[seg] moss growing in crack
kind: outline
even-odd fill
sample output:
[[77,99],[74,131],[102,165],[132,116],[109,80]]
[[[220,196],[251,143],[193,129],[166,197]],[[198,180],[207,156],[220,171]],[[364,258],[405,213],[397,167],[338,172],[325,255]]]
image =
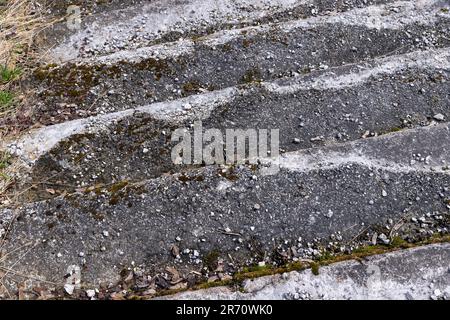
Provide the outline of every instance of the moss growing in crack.
[[245,48],[249,48],[253,42],[253,41],[248,39],[244,39],[243,42],[243,47]]
[[222,280],[220,281],[208,282],[200,284],[195,287],[196,290],[206,289],[211,288],[223,286],[230,286],[234,284],[235,282],[232,280]]
[[253,279],[258,278],[264,276],[280,273],[278,268],[272,268],[268,266],[263,266],[265,267],[244,268],[242,272],[239,273],[234,276],[234,280],[238,282],[241,282],[247,279]]
[[333,256],[331,252],[327,251],[325,251],[318,259],[319,262],[326,261],[327,261],[333,258]]
[[398,236],[396,236],[391,239],[390,246],[396,248],[407,248],[409,244],[408,243],[407,241],[402,238]]
[[368,255],[381,253],[385,251],[387,248],[386,246],[376,245],[371,245],[367,246],[363,246],[356,249],[352,252],[353,255],[362,256]]
[[443,243],[450,242],[450,235],[443,235],[435,234],[428,239],[417,243],[408,243],[399,239],[394,238],[390,245],[386,246],[379,245],[362,247],[354,251],[350,254],[345,253],[327,256],[323,255],[319,261],[299,261],[291,263],[281,267],[264,266],[262,267],[251,267],[243,268],[242,271],[234,274],[232,279],[224,281],[208,282],[199,284],[189,289],[163,290],[156,293],[156,296],[170,295],[189,290],[193,290],[204,289],[221,286],[234,286],[234,289],[239,291],[242,290],[242,284],[244,280],[253,279],[287,272],[300,271],[311,268],[311,272],[318,276],[319,272],[320,266],[326,266],[334,263],[351,260],[355,260],[359,261],[363,258],[378,254],[382,254],[399,250],[402,248],[413,248],[419,246],[437,243]]
[[242,269],[242,273],[257,273],[264,272],[268,270],[272,270],[273,268],[272,266],[268,265],[254,265],[256,266],[245,267]]
[[217,250],[213,250],[211,251],[203,257],[203,265],[207,267],[208,269],[212,271],[217,269],[218,265],[218,260],[220,256],[220,252]]
[[242,83],[250,84],[251,83],[258,83],[262,81],[262,76],[260,70],[256,68],[253,68],[246,71],[242,78]]
[[204,181],[204,176],[202,175],[197,175],[189,176],[185,174],[183,174],[177,177],[178,180],[184,183],[187,183],[193,181],[201,182]]
[[114,205],[118,204],[119,200],[126,195],[122,191],[122,189],[126,188],[128,184],[128,181],[121,181],[109,187],[108,190],[111,194],[111,197],[109,203],[110,205]]
[[387,133],[393,133],[401,131],[403,129],[400,127],[394,127],[387,131]]
[[123,181],[116,183],[109,187],[108,191],[110,191],[112,193],[116,193],[118,192],[127,186],[130,183],[127,181]]
[[320,266],[319,263],[314,262],[310,264],[311,270],[312,273],[317,276],[318,274],[319,276],[319,270]]
[[[141,183],[137,183],[133,184],[127,181],[123,181],[109,187],[107,191],[111,192],[111,197],[109,203],[110,205],[114,205],[118,204],[120,200],[129,197],[133,194],[140,195],[147,192],[146,186]],[[132,206],[132,202],[128,202],[127,204],[129,208]]]
[[218,174],[223,177],[230,181],[234,182],[238,180],[239,180],[239,176],[237,175],[235,166],[230,166],[229,168],[225,169],[218,169]]
[[251,279],[258,278],[264,276],[285,273],[285,272],[300,271],[307,269],[310,265],[309,263],[301,261],[293,262],[281,267],[274,267],[270,265],[249,267],[245,268],[239,273],[235,274],[233,278],[234,282],[239,283],[247,279]]
[[393,127],[383,131],[379,132],[379,135],[383,135],[393,133],[399,132],[405,129],[403,128],[405,127],[399,126],[397,127]]
[[92,192],[93,192],[98,196],[102,194],[106,188],[104,184],[96,184],[96,185],[88,187],[84,190],[84,194],[88,194]]
[[202,87],[200,83],[196,81],[191,81],[186,83],[182,85],[182,87],[184,94],[189,95],[189,94],[193,94],[201,92]]
[[174,74],[174,70],[170,67],[168,61],[166,60],[149,58],[151,59],[146,59],[132,66],[138,70],[152,71],[153,72],[155,76],[155,80],[159,81],[162,77],[164,75],[170,75]]
[[310,74],[312,71],[311,67],[307,66],[303,68],[299,71],[303,74],[306,75],[306,74]]

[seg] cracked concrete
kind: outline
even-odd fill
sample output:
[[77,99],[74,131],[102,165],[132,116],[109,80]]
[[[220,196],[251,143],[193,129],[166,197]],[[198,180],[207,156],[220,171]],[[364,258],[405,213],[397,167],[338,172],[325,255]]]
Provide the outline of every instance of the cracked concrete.
[[[14,118],[1,118],[0,125],[21,127],[21,135],[1,142],[0,146],[26,164],[12,190],[20,203],[5,201],[0,209],[0,275],[11,292],[15,292],[26,277],[30,296],[35,287],[46,288],[56,296],[86,297],[85,288],[95,288],[100,299],[124,292],[148,298],[163,290],[193,289],[199,283],[223,281],[255,266],[280,267],[301,261],[336,257],[374,248],[393,249],[448,240],[450,215],[450,94],[450,18],[447,1],[433,0],[410,1],[322,0],[231,1],[177,0],[166,1],[112,0],[107,3],[83,2],[83,28],[69,32],[63,22],[47,32],[51,63],[36,70],[27,84],[38,91],[32,110]],[[225,288],[183,293],[172,298],[307,299],[442,299],[448,297],[449,244],[441,243],[323,267],[316,277],[309,270],[243,282],[244,293]],[[202,119],[203,129],[280,129],[280,156],[269,161],[262,159],[255,164],[181,166],[172,162],[172,132],[180,127],[191,130],[194,122]],[[73,276],[73,270],[81,273],[72,293],[63,290]],[[374,280],[368,266],[378,267],[383,277]],[[61,1],[51,9],[57,14],[62,13],[67,2]]]

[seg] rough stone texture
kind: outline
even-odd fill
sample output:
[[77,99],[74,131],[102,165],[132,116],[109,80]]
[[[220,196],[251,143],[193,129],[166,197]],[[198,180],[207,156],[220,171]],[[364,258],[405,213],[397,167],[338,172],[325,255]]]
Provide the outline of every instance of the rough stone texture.
[[[59,124],[39,130],[10,145],[11,151],[19,155],[27,162],[33,161],[32,182],[45,182],[41,186],[42,192],[37,191],[37,198],[51,196],[44,191],[49,187],[66,190],[68,185],[72,186],[70,190],[91,185],[112,183],[124,180],[139,181],[178,171],[184,168],[171,162],[171,151],[176,142],[171,142],[171,133],[177,128],[189,128],[195,119],[203,119],[203,129],[216,128],[224,131],[228,128],[252,128],[269,129],[282,128],[280,135],[280,146],[285,152],[344,142],[414,127],[427,125],[434,121],[434,115],[440,114],[446,118],[450,117],[448,106],[450,102],[448,74],[449,54],[447,48],[435,51],[427,51],[372,61],[364,68],[352,69],[345,66],[317,76],[300,76],[296,78],[262,83],[254,87],[229,89],[194,96],[171,102],[156,103],[142,108]],[[152,150],[147,154],[142,153],[144,149]],[[183,108],[189,104],[189,112]]]
[[281,299],[288,300],[315,300],[319,299],[330,300],[386,299],[405,300],[450,297],[450,271],[448,262],[450,258],[450,244],[441,245],[434,245],[376,256],[370,257],[361,262],[353,261],[343,262],[320,268],[320,275],[313,275],[310,270],[260,278],[246,282],[242,292],[237,292],[225,287],[221,287],[193,292],[187,292],[164,298],[186,300],[192,299],[213,300],[244,300],[248,299],[263,300]]
[[[390,245],[395,241],[417,242],[435,236],[448,236],[450,203],[449,48],[450,15],[447,1],[299,1],[295,0],[257,1],[225,1],[193,11],[193,7],[213,1],[196,0],[110,2],[87,5],[82,28],[69,34],[62,23],[48,32],[52,63],[36,71],[32,84],[40,93],[31,112],[2,120],[2,125],[43,126],[1,142],[0,147],[17,156],[26,166],[14,191],[20,195],[20,205],[7,204],[0,209],[0,270],[12,291],[17,291],[17,281],[26,275],[41,285],[62,289],[70,277],[67,270],[80,268],[83,287],[136,291],[188,287],[217,273],[227,277],[245,267],[265,263],[278,266],[303,258],[318,259],[325,252],[339,255],[370,244]],[[190,127],[195,120],[203,120],[203,128],[231,129],[280,129],[281,156],[252,165],[224,165],[178,166],[170,160],[172,131],[180,127]],[[374,298],[404,298],[405,290],[414,298],[426,298],[430,293],[424,289],[412,293],[408,280],[403,283],[398,272],[406,272],[412,281],[419,275],[407,265],[429,265],[439,284],[446,279],[441,265],[449,264],[448,244],[394,254],[385,258],[372,258],[400,289],[388,295],[389,281],[379,283],[381,290],[367,293]],[[304,280],[326,284],[338,274],[349,274],[347,284],[356,298],[367,296],[363,285],[366,276],[351,275],[363,267],[352,261],[325,269],[316,281],[308,273],[292,274],[292,283]],[[291,291],[289,283],[276,286],[275,298]],[[327,298],[348,297],[346,290],[332,293]],[[176,267],[180,280],[167,276]],[[265,296],[266,291],[257,289],[251,297]],[[314,299],[322,292],[306,288]],[[394,262],[405,258],[404,270]],[[448,290],[448,282],[442,282],[441,290]],[[66,292],[79,290],[68,284]]]
[[[52,50],[55,56],[64,61],[73,58],[114,52],[126,49],[140,47],[158,42],[176,41],[181,38],[204,36],[216,31],[277,22],[326,14],[334,12],[344,12],[348,10],[378,4],[388,4],[394,1],[386,0],[375,0],[371,1],[353,0],[347,1],[337,0],[254,0],[250,1],[246,0],[213,2],[205,0],[158,0],[146,1],[132,0],[122,1],[110,0],[108,4],[103,3],[98,5],[97,1],[90,1],[78,0],[69,4],[79,6],[82,12],[82,28],[71,33],[64,22],[55,26],[51,33],[50,45],[56,45]],[[68,4],[58,0],[56,5],[66,10]],[[92,15],[88,14],[95,12],[96,4],[104,13]],[[121,37],[116,36],[120,33]]]
[[[414,50],[447,46],[449,42],[450,15],[440,11],[443,6],[440,1],[427,1],[423,9],[412,2],[398,2],[396,6],[377,7],[367,7],[329,16],[311,17],[305,20],[296,20],[275,24],[257,26],[215,33],[205,38],[191,39],[185,37],[179,41],[131,50],[123,50],[108,56],[97,57],[86,61],[74,61],[55,67],[50,65],[35,72],[36,82],[43,84],[39,94],[40,100],[29,122],[47,124],[132,108],[153,102],[171,100],[199,93],[223,89],[227,87],[283,77],[293,77],[318,70],[356,63],[376,57],[410,52]],[[62,52],[71,52],[66,47]]]
[[[370,225],[383,224],[389,219],[398,220],[408,213],[419,216],[433,211],[444,215],[443,228],[447,224],[450,177],[448,167],[450,156],[448,149],[441,147],[450,144],[448,125],[441,125],[398,133],[334,147],[283,155],[280,161],[280,172],[270,175],[263,175],[254,167],[241,166],[222,169],[212,166],[176,175],[158,178],[136,185],[120,184],[95,190],[87,194],[74,194],[52,200],[27,205],[15,212],[16,220],[8,236],[8,249],[31,241],[39,244],[21,260],[20,268],[29,273],[40,275],[51,281],[61,281],[69,265],[84,263],[83,281],[94,284],[116,280],[122,268],[134,262],[151,271],[163,270],[165,265],[174,263],[181,270],[195,269],[199,259],[218,249],[226,258],[228,253],[241,263],[256,261],[269,254],[278,244],[295,244],[299,237],[308,242],[316,238],[329,239],[331,235],[341,231],[344,238],[351,239]],[[178,236],[182,239],[178,244],[181,249],[199,250],[199,257],[182,256],[182,261],[174,260],[170,250]],[[1,216],[4,225],[8,224],[12,211],[2,211]],[[429,161],[410,164],[417,154]],[[105,229],[112,235],[106,239],[102,233]],[[234,236],[224,234],[223,230],[231,230]]]

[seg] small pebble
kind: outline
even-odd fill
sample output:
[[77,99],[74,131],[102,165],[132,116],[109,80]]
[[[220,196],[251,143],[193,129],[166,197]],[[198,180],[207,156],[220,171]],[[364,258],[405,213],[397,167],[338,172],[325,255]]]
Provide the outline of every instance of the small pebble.
[[92,298],[95,297],[96,293],[95,290],[86,290],[86,294],[88,298]]
[[65,292],[69,295],[72,295],[74,291],[75,287],[73,284],[65,284],[64,287]]

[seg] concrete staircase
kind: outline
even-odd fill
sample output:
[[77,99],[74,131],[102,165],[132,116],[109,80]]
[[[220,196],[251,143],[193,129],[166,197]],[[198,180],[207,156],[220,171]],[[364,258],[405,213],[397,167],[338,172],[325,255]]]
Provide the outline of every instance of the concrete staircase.
[[[381,242],[388,245],[397,235],[412,243],[437,235],[448,236],[450,200],[450,130],[450,17],[448,1],[325,1],[315,0],[236,1],[176,0],[172,1],[113,1],[97,6],[92,2],[84,8],[82,28],[71,32],[63,22],[47,33],[50,63],[36,70],[29,84],[39,90],[32,111],[22,120],[23,134],[2,142],[2,148],[17,156],[26,167],[16,188],[21,204],[0,209],[0,235],[4,235],[1,249],[10,253],[3,270],[16,269],[14,278],[24,274],[60,290],[72,270],[81,270],[82,286],[137,291],[187,288],[218,274],[222,280],[248,265],[279,265],[320,256],[326,253],[350,252],[356,247]],[[281,155],[272,161],[280,170],[268,176],[265,172],[270,163],[254,165],[175,165],[171,159],[171,133],[178,128],[189,128],[200,119],[204,128],[280,129]],[[131,276],[132,287],[123,283]],[[53,9],[60,14],[61,2]],[[14,289],[15,278],[7,282]],[[179,279],[172,279],[175,268]]]

